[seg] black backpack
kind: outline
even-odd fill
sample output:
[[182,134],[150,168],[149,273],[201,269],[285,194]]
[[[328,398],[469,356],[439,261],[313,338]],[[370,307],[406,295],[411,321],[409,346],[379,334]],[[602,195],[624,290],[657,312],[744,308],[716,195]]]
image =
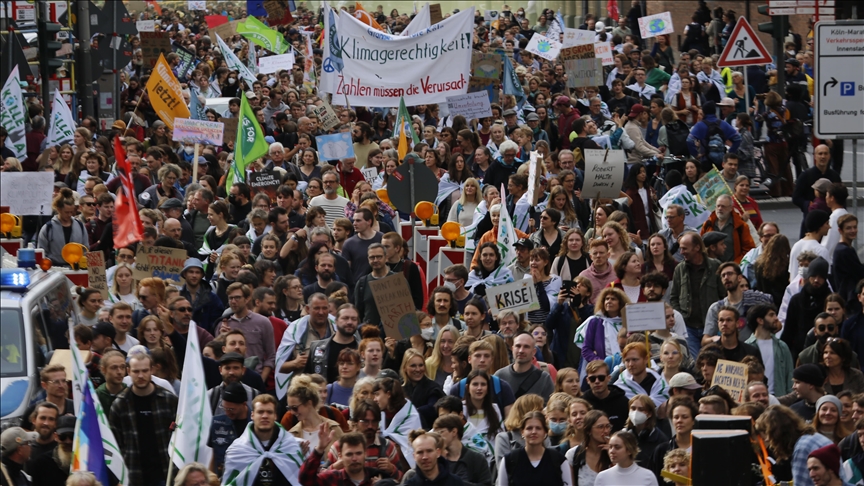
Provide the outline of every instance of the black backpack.
[[671,155],[684,157],[689,156],[689,149],[687,145],[687,138],[689,135],[690,131],[686,124],[679,120],[666,126],[667,142],[667,147]]

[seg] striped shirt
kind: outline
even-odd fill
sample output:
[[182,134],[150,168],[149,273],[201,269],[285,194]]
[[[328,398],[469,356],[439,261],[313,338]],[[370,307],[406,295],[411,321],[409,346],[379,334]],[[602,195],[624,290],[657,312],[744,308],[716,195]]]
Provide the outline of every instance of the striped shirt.
[[312,198],[309,202],[310,207],[316,206],[322,208],[325,212],[325,219],[327,226],[332,228],[333,224],[336,219],[345,217],[345,206],[348,204],[349,200],[341,196],[337,196],[337,198],[332,200],[326,198],[323,194]]

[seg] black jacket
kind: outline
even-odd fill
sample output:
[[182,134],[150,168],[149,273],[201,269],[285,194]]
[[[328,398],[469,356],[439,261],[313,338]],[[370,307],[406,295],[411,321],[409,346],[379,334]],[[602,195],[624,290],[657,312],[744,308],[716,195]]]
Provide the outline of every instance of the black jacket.
[[789,347],[792,354],[793,362],[797,360],[798,354],[803,350],[807,332],[813,327],[816,317],[824,308],[825,299],[831,291],[826,284],[817,289],[806,282],[801,291],[790,299],[787,316],[787,320],[784,327],[784,332],[781,338]]
[[416,384],[409,381],[402,387],[406,397],[416,406],[424,428],[431,429],[435,419],[438,417],[438,412],[434,405],[441,398],[445,396],[443,389],[438,383],[425,376]]
[[669,441],[669,437],[656,426],[650,430],[644,430],[638,434],[635,429],[628,429],[636,435],[640,452],[636,455],[636,460],[639,465],[650,470],[652,466],[652,458],[654,450],[661,444]]
[[793,203],[797,206],[806,214],[808,212],[809,203],[814,200],[815,196],[812,186],[819,178],[828,178],[832,183],[841,181],[840,175],[829,166],[824,174],[815,166],[806,170],[797,178],[792,197]]
[[623,390],[616,386],[609,384],[609,395],[603,399],[599,399],[594,395],[592,389],[585,393],[584,399],[590,403],[594,409],[602,410],[606,413],[612,426],[612,433],[624,428],[625,423],[629,413],[629,402]]
[[435,479],[431,480],[427,479],[421,471],[416,468],[412,470],[415,474],[404,482],[404,486],[466,486],[466,483],[458,476],[450,472],[446,460],[443,456],[438,458],[438,468],[439,474]]

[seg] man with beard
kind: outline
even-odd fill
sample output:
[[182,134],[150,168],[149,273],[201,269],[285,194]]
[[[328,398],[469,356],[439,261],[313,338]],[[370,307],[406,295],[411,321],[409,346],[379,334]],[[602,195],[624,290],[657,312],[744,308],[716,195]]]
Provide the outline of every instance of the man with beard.
[[708,232],[717,232],[725,235],[726,250],[722,257],[717,259],[723,262],[731,262],[740,263],[745,254],[756,246],[750,234],[747,224],[733,208],[732,197],[724,194],[717,198],[715,210],[701,228],[703,239]]
[[424,293],[423,290],[424,286],[418,265],[407,258],[403,258],[404,238],[397,232],[388,232],[382,236],[382,244],[386,252],[386,263],[393,273],[402,273],[408,282],[416,310],[423,310]]
[[319,443],[306,460],[301,468],[299,477],[301,484],[312,486],[334,486],[346,484],[352,484],[360,486],[368,486],[375,482],[375,477],[396,477],[397,470],[393,467],[393,472],[386,471],[367,465],[366,450],[368,441],[364,435],[358,432],[352,432],[342,436],[333,446],[339,445],[341,467],[337,469],[327,469],[319,472],[322,457],[333,440],[333,433],[324,424],[319,428],[318,437]]
[[25,471],[31,474],[34,470],[34,465],[36,460],[43,455],[52,453],[58,444],[55,438],[55,431],[59,417],[59,411],[56,405],[50,402],[44,401],[38,404],[30,416],[34,431],[39,435],[35,442],[31,444],[31,449],[30,460],[25,466]]
[[221,394],[221,402],[222,413],[213,416],[207,445],[211,447],[214,453],[210,467],[221,477],[223,471],[226,451],[236,438],[243,433],[251,419],[248,395],[248,390],[241,383],[233,382],[225,385]]
[[33,484],[43,486],[65,486],[69,473],[72,458],[73,436],[76,422],[76,418],[71,416],[63,416],[58,420],[56,432],[54,432],[52,440],[56,441],[57,446],[52,452],[43,454],[37,458],[31,455],[30,468],[30,473],[33,477]]
[[248,406],[251,408],[252,400],[257,396],[259,392],[251,387],[240,382],[245,373],[244,356],[234,352],[228,352],[219,359],[219,369],[223,379],[222,383],[208,391],[208,398],[211,410],[212,416],[223,415],[225,411],[223,404],[224,397],[223,396],[228,385],[235,383],[240,383],[244,390]]
[[373,295],[372,290],[371,282],[382,279],[394,274],[387,265],[386,260],[386,251],[384,247],[381,243],[372,243],[368,248],[366,252],[371,272],[359,279],[355,288],[354,301],[357,307],[357,311],[363,324],[377,327],[381,325],[381,316]]
[[370,140],[373,135],[373,129],[368,123],[361,121],[354,124],[352,131],[353,146],[358,168],[365,168],[369,154],[373,149],[379,149],[378,144]]
[[103,410],[110,410],[115,398],[128,387],[123,383],[123,379],[126,375],[126,368],[125,357],[122,352],[115,350],[109,350],[102,356],[101,363],[102,372],[105,378],[105,382],[96,389],[96,394],[102,406]]
[[[290,357],[291,359],[281,364],[279,372],[284,373],[293,373],[305,369],[309,355],[309,349],[317,342],[331,338],[335,333],[334,327],[331,323],[329,316],[329,304],[327,296],[323,293],[317,293],[310,296],[305,307],[306,315],[292,324],[298,331],[299,336]],[[280,343],[280,348],[285,344]]]
[[[827,282],[829,264],[823,257],[818,257],[810,263],[805,272],[806,280],[802,290],[790,299],[786,320],[781,338],[789,346],[793,359],[797,360],[804,347],[806,335],[818,316],[825,307],[825,300],[830,293]],[[834,322],[835,327],[839,327],[839,323]]]
[[[720,307],[725,306],[736,307],[743,321],[751,307],[760,304],[772,304],[774,299],[768,294],[754,290],[742,290],[741,283],[744,279],[743,274],[739,266],[732,262],[721,263],[718,270],[721,280],[726,291],[726,297],[716,302],[709,307],[705,320],[705,326],[702,341],[703,346],[719,340],[718,327],[718,315]],[[742,322],[738,326],[740,340],[745,341],[751,337],[752,330]]]
[[339,354],[343,349],[348,348],[356,350],[359,344],[359,340],[355,334],[359,324],[359,315],[357,309],[351,304],[343,304],[336,312],[336,332],[329,338],[313,342],[310,346],[308,356],[312,358],[306,361],[304,373],[315,373],[325,377],[328,383],[335,382],[338,378],[338,371],[336,363]]
[[304,300],[308,300],[310,296],[316,293],[324,293],[328,285],[334,281],[335,264],[336,260],[335,256],[329,253],[320,253],[314,256],[315,259],[316,281],[308,285],[303,288],[303,294]]
[[[799,355],[797,359],[797,364],[813,363],[814,364],[821,364],[823,360],[822,358],[825,345],[829,339],[840,337],[841,329],[841,325],[835,321],[834,317],[822,311],[815,319],[813,328],[816,339],[815,343],[805,348]],[[856,368],[860,368],[857,353],[853,351],[850,365]]]
[[786,343],[777,338],[775,333],[782,329],[782,325],[776,314],[776,308],[770,304],[756,304],[747,311],[747,326],[753,334],[745,343],[758,347],[763,358],[769,393],[776,396],[782,396],[791,392],[792,372],[794,368],[791,353]]
[[309,207],[317,206],[325,210],[325,220],[328,227],[332,227],[335,219],[345,217],[345,208],[348,202],[347,198],[343,197],[338,194],[339,184],[339,177],[335,171],[328,171],[322,175],[324,194],[316,196],[309,200]]
[[[365,437],[365,467],[374,468],[390,476],[397,481],[401,480],[403,472],[399,468],[401,457],[398,445],[393,441],[380,437],[379,428],[381,411],[376,402],[370,399],[360,401],[354,408],[351,422],[352,428],[352,433],[357,433]],[[330,447],[326,459],[322,460],[322,469],[344,469],[345,465],[341,445],[338,441]]]

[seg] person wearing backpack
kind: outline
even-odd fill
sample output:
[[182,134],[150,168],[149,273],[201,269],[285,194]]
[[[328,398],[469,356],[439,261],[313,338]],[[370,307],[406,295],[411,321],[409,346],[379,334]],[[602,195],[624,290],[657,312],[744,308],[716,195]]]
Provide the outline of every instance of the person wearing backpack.
[[658,134],[658,147],[662,148],[666,147],[666,153],[674,156],[685,157],[689,156],[689,149],[687,145],[687,139],[691,129],[682,121],[677,116],[672,108],[668,106],[661,110],[660,117],[662,124]]
[[720,169],[724,157],[727,151],[736,154],[741,142],[741,137],[733,127],[723,120],[718,119],[716,112],[716,104],[710,100],[703,105],[703,119],[694,125],[687,139],[687,143],[690,155],[700,160],[703,171],[707,172],[711,170],[712,166]]
[[793,192],[793,182],[788,144],[787,124],[791,118],[789,112],[783,104],[783,100],[779,94],[769,90],[764,101],[765,105],[765,111],[757,115],[757,120],[767,125],[768,143],[764,146],[763,151],[767,164],[768,173],[776,175],[779,179],[768,189],[771,197],[790,197]]

